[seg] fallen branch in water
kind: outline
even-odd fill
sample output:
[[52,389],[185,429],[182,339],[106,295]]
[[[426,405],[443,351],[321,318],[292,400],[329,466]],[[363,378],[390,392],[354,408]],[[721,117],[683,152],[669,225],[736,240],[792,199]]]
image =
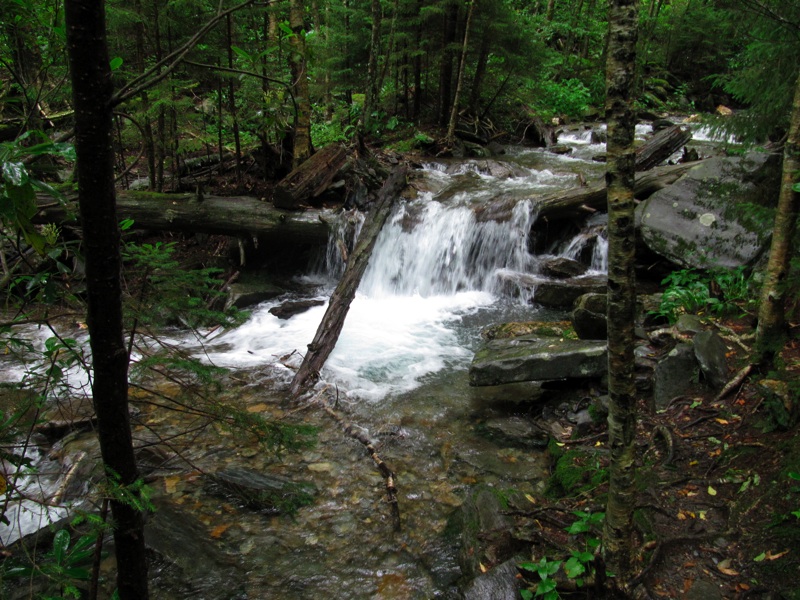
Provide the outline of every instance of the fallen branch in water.
[[393,530],[398,533],[401,528],[400,515],[395,482],[395,474],[380,457],[371,440],[361,428],[347,421],[330,405],[325,396],[330,386],[326,385],[312,400],[310,404],[318,402],[322,407],[339,425],[346,434],[362,444],[384,478],[387,492],[387,500],[390,506],[393,523]]

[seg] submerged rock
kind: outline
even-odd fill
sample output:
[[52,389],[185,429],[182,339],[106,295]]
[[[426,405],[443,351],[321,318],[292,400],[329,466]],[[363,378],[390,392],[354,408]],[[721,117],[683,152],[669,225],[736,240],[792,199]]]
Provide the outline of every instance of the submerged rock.
[[312,484],[304,482],[297,483],[285,478],[271,474],[261,473],[247,469],[232,467],[218,472],[210,477],[207,487],[211,493],[237,499],[244,505],[250,508],[263,511],[269,514],[292,513],[298,508],[312,503],[316,489]]
[[499,443],[526,448],[541,448],[546,447],[549,441],[549,434],[538,427],[531,420],[518,416],[490,418],[479,426],[489,438]]
[[297,314],[303,313],[313,307],[324,305],[326,301],[320,300],[303,300],[301,301],[291,301],[285,302],[278,306],[269,309],[269,312],[278,318],[284,320],[286,320]]
[[607,351],[606,342],[548,338],[533,336],[523,336],[506,340],[495,340],[487,342],[476,353],[469,370],[469,381],[472,386],[488,386],[521,381],[539,381],[557,379],[602,377],[607,371]]

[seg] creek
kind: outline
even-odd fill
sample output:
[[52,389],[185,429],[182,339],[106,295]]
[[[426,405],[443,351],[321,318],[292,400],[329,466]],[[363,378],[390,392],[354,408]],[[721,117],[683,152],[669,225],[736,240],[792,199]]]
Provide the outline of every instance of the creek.
[[[590,130],[563,133],[558,141],[573,148],[570,155],[556,155],[540,149],[513,147],[492,161],[507,166],[513,175],[502,178],[487,174],[480,160],[430,162],[423,167],[427,190],[412,201],[400,202],[381,234],[337,345],[322,373],[323,382],[339,388],[338,410],[375,440],[380,456],[395,470],[402,530],[393,533],[383,480],[359,443],[347,436],[317,407],[296,412],[293,420],[319,427],[315,446],[274,456],[241,442],[226,429],[199,433],[183,451],[194,467],[177,469],[152,482],[159,511],[151,521],[148,539],[160,556],[151,567],[153,598],[300,598],[397,599],[458,597],[459,558],[448,538],[448,519],[477,485],[535,495],[541,492],[548,473],[547,453],[503,443],[486,435],[483,425],[492,420],[530,414],[538,387],[519,385],[482,389],[469,387],[466,374],[483,326],[506,321],[557,320],[564,315],[535,305],[529,295],[509,288],[504,272],[535,272],[545,256],[588,256],[583,244],[592,243],[590,273],[605,272],[604,237],[577,235],[550,245],[543,254],[530,253],[529,234],[536,217],[528,201],[519,202],[509,222],[478,222],[473,208],[499,193],[522,197],[576,186],[580,177],[589,180],[601,177],[605,166],[591,160],[605,145],[591,143]],[[226,395],[235,395],[246,410],[274,418],[298,407],[287,404],[286,388],[304,348],[312,339],[326,307],[320,305],[282,321],[268,311],[296,294],[255,306],[248,321],[234,330],[208,336],[200,347],[194,338],[176,336],[174,342],[210,363],[232,369],[225,381]],[[199,471],[213,472],[237,467],[315,484],[314,501],[291,516],[266,514],[208,493]],[[300,277],[305,298],[327,299],[342,269],[333,243],[325,263]],[[176,430],[185,425],[175,414],[152,419]],[[4,380],[18,379],[25,368],[6,369]],[[595,218],[588,226],[602,229],[602,218]],[[649,132],[649,126],[637,127],[639,138]]]

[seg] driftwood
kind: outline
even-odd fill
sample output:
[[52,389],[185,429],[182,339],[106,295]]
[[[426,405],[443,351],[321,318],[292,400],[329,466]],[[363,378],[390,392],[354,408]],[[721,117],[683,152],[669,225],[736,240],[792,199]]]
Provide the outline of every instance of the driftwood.
[[[514,206],[522,200],[529,200],[533,203],[534,209],[539,218],[546,217],[551,220],[580,217],[604,209],[606,204],[606,187],[604,182],[596,184],[573,188],[538,197],[518,198],[500,197],[487,203],[476,209],[476,216],[479,221],[505,221],[511,218]],[[687,171],[701,162],[688,163],[658,167],[647,172],[637,175],[634,190],[636,197],[645,197],[673,183]]]
[[688,126],[675,125],[660,131],[636,149],[636,171],[646,171],[662,163],[692,139],[691,131]]
[[[328,227],[323,219],[326,211],[312,210],[301,212],[289,212],[277,209],[271,204],[252,197],[221,197],[204,195],[199,199],[197,194],[159,194],[143,192],[119,191],[117,195],[117,212],[119,220],[132,219],[134,228],[173,231],[185,231],[238,236],[243,234],[258,235],[268,235],[274,239],[285,239],[301,243],[326,244],[328,235]],[[39,223],[54,222],[63,223],[78,211],[72,201],[63,206],[53,203],[51,198],[41,197],[40,210],[35,220]]]
[[292,209],[299,209],[303,203],[322,194],[328,188],[347,162],[347,152],[344,147],[338,144],[332,144],[318,151],[279,182],[274,191],[273,203],[277,208]]
[[367,265],[378,235],[388,217],[394,202],[406,184],[407,167],[401,165],[393,171],[380,190],[378,197],[363,226],[357,242],[349,258],[344,273],[332,295],[325,314],[313,340],[308,346],[308,351],[290,386],[292,395],[297,396],[318,378],[319,372],[335,346],[356,291]]

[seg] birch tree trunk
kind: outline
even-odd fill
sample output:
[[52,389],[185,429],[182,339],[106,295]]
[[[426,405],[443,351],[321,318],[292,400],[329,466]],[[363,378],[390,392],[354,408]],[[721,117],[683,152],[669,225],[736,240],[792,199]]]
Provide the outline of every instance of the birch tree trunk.
[[605,561],[623,584],[630,574],[632,549],[632,519],[635,503],[635,432],[636,424],[633,344],[634,340],[635,299],[634,258],[635,247],[634,196],[635,154],[633,145],[635,118],[631,105],[635,68],[635,51],[637,39],[637,0],[612,0],[609,4],[609,27],[606,69],[606,115],[608,123],[608,167],[606,173],[608,216],[608,301],[609,413],[610,481],[603,538],[603,550]]
[[[113,160],[111,95],[113,90],[105,30],[104,0],[66,0],[65,5],[67,48],[73,90],[80,214],[83,226],[88,311],[87,322],[90,338],[93,371],[92,390],[102,457],[110,487],[125,487],[128,494],[137,494],[132,486],[139,478],[133,450],[128,408],[128,356],[123,337],[120,269],[120,234],[116,215]],[[143,515],[131,503],[112,499],[110,503],[113,517],[118,589],[121,600],[146,600],[148,596],[147,566],[143,532]]]
[[772,237],[771,248],[763,286],[759,311],[753,362],[766,367],[772,366],[785,341],[786,335],[785,308],[787,296],[786,280],[788,276],[792,254],[792,241],[800,208],[800,193],[795,189],[800,183],[800,74],[796,83],[789,133],[784,149],[781,188]]

